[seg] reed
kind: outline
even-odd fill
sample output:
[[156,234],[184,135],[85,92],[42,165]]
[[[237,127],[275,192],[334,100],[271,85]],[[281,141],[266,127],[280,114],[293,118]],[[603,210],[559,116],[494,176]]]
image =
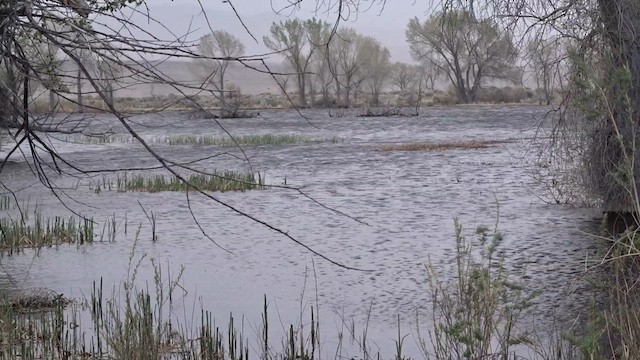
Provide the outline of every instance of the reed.
[[202,135],[203,136],[191,135],[184,135],[169,137],[165,139],[166,143],[170,145],[194,145],[198,146],[207,145],[225,146],[246,145],[284,145],[308,143],[317,143],[321,142],[336,143],[341,143],[344,141],[338,137],[328,138],[309,138],[298,135],[282,134],[277,135],[273,134],[262,134],[260,135],[248,135],[229,137],[218,137]]
[[116,178],[116,185],[113,187],[110,182],[107,188],[114,188],[121,192],[134,191],[146,192],[183,191],[191,190],[195,187],[203,191],[221,192],[232,191],[242,191],[266,188],[264,177],[261,173],[252,173],[232,171],[214,171],[209,174],[191,174],[186,177],[188,184],[175,176],[153,175],[149,176],[140,174],[131,176],[125,174]]
[[129,135],[100,134],[98,135],[75,135],[67,136],[62,139],[65,142],[79,144],[99,144],[122,143],[131,143],[136,142],[136,139]]
[[93,223],[92,219],[78,219],[74,217],[65,218],[61,217],[43,218],[40,214],[36,214],[33,223],[28,223],[23,219],[0,218],[0,252],[4,252],[9,254],[18,253],[27,248],[38,248],[46,246],[56,246],[65,243],[81,245],[87,243],[93,242],[94,238]]
[[13,196],[9,194],[4,194],[0,195],[0,210],[3,210],[14,209],[16,206]]

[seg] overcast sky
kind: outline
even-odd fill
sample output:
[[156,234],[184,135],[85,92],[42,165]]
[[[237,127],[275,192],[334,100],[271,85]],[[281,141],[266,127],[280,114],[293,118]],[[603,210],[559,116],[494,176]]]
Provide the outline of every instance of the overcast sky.
[[[274,21],[284,20],[288,17],[307,18],[315,16],[331,22],[336,20],[335,9],[328,9],[326,5],[316,10],[317,1],[322,4],[323,0],[304,0],[297,8],[287,7],[291,0],[231,0],[231,2],[258,41],[253,40],[244,30],[240,22],[233,14],[229,3],[222,0],[202,0],[211,28],[227,30],[240,38],[245,44],[248,54],[263,53],[267,51],[262,42],[262,37],[268,34],[270,24]],[[412,62],[406,42],[404,32],[409,19],[416,16],[422,19],[427,17],[425,1],[403,0],[388,0],[384,9],[379,0],[371,1],[364,0],[364,11],[349,14],[349,19],[341,24],[344,26],[350,26],[362,33],[379,39],[391,52],[393,61]],[[191,33],[190,38],[197,38],[209,32],[209,26],[202,13],[197,0],[146,0],[151,15],[176,34]],[[326,4],[335,0],[324,0]]]

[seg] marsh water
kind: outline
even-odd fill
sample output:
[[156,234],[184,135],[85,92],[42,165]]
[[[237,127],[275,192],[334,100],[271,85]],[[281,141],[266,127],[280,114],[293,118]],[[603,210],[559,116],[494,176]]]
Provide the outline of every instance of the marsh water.
[[[361,329],[368,320],[369,338],[388,356],[393,355],[398,315],[406,334],[415,332],[416,313],[428,320],[430,309],[426,264],[430,262],[445,274],[452,274],[455,244],[454,219],[458,219],[470,236],[478,225],[498,226],[504,237],[501,247],[508,267],[516,276],[524,275],[527,291],[540,293],[527,320],[530,325],[541,324],[559,314],[569,319],[580,314],[583,285],[579,275],[597,245],[585,232],[598,226],[597,211],[547,203],[544,185],[533,175],[540,172],[532,139],[541,134],[540,122],[549,109],[529,106],[489,107],[424,108],[418,117],[365,118],[353,116],[358,112],[316,110],[304,112],[305,118],[293,110],[267,111],[252,119],[227,119],[218,123],[177,113],[130,115],[130,123],[161,156],[183,163],[204,159],[189,166],[202,169],[251,170],[265,174],[268,184],[299,188],[303,193],[282,187],[242,192],[214,193],[215,198],[277,228],[337,262],[369,271],[346,270],[319,258],[282,235],[203,196],[173,192],[152,193],[96,191],[96,184],[117,174],[94,172],[101,170],[143,168],[159,164],[138,142],[85,143],[69,142],[69,136],[49,134],[50,144],[70,163],[91,175],[75,176],[76,170],[60,164],[69,175],[57,176],[47,169],[57,191],[55,196],[34,177],[29,150],[12,155],[0,178],[22,201],[48,215],[68,215],[69,209],[94,218],[98,239],[104,224],[115,219],[118,226],[114,242],[98,242],[80,247],[65,245],[3,257],[1,286],[13,293],[44,287],[73,298],[89,296],[93,282],[101,279],[107,290],[127,278],[131,252],[135,253],[133,264],[143,255],[159,264],[165,273],[177,275],[184,265],[180,294],[185,300],[185,313],[202,306],[224,321],[232,311],[238,319],[242,314],[251,328],[259,322],[265,294],[274,325],[299,322],[301,311],[308,322],[309,305],[319,304],[322,334],[329,353],[339,331],[352,320]],[[225,136],[224,130],[234,135],[263,134],[293,134],[320,140],[298,144],[249,146],[170,145],[156,140],[177,135]],[[485,148],[430,151],[382,151],[384,146],[393,144],[474,140],[511,140]],[[114,117],[95,115],[83,133],[126,132]],[[136,279],[141,286],[154,277],[151,265],[143,261]],[[148,214],[152,211],[156,219],[157,240],[153,242]],[[410,357],[419,357],[415,346],[407,345]]]

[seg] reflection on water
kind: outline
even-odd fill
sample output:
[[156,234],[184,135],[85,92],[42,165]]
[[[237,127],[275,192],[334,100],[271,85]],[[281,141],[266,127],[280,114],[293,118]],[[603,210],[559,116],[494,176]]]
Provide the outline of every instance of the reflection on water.
[[[461,107],[426,109],[421,117],[378,118],[330,117],[323,111],[310,111],[308,122],[292,111],[263,112],[260,118],[222,121],[223,128],[235,135],[262,134],[301,134],[312,138],[344,138],[344,143],[314,143],[280,146],[249,146],[242,149],[211,146],[169,146],[156,141],[152,146],[161,155],[181,163],[206,158],[197,166],[212,169],[250,169],[267,173],[268,183],[294,186],[323,204],[360,219],[364,224],[322,207],[293,190],[279,188],[263,191],[215,194],[217,198],[284,231],[338,262],[371,271],[348,271],[324,262],[280,235],[199,195],[190,194],[190,206],[205,232],[228,253],[203,236],[193,219],[184,193],[122,193],[103,191],[97,194],[85,181],[72,176],[51,176],[65,204],[101,222],[114,217],[120,223],[115,243],[98,243],[78,249],[71,245],[41,250],[38,256],[23,255],[2,259],[4,271],[16,279],[19,288],[46,287],[76,298],[88,294],[93,281],[103,277],[105,284],[116,284],[125,279],[135,232],[140,228],[136,252],[152,257],[176,270],[185,265],[184,289],[222,320],[231,312],[245,315],[250,323],[259,322],[263,293],[284,322],[297,320],[302,303],[303,308],[318,299],[326,335],[352,315],[359,322],[372,307],[370,333],[378,337],[380,346],[392,350],[397,315],[402,316],[408,332],[417,312],[429,312],[425,263],[429,260],[443,270],[452,265],[454,242],[453,218],[458,218],[470,234],[478,224],[493,226],[497,218],[505,238],[503,245],[508,267],[518,274],[524,271],[529,291],[542,290],[533,319],[546,319],[554,310],[571,317],[582,306],[574,292],[584,286],[577,277],[586,255],[593,252],[593,241],[581,231],[596,227],[593,211],[546,204],[537,197],[543,189],[529,175],[532,166],[528,143],[546,109],[531,107]],[[156,166],[156,162],[138,143],[78,144],[51,139],[51,144],[68,160],[83,170],[108,170]],[[132,116],[136,128],[146,140],[176,135],[224,135],[223,131],[211,120],[192,120],[178,114]],[[67,211],[56,197],[36,182],[26,162],[16,155],[0,175],[0,180],[24,199],[39,199],[39,207],[44,213],[57,214]],[[383,144],[473,139],[521,139],[485,149],[436,152],[380,152]],[[123,133],[115,119],[100,116],[91,123],[90,132],[110,130]],[[157,218],[158,242],[152,242],[149,222],[140,206],[153,210]],[[153,279],[150,266],[142,266],[139,281]],[[10,290],[16,286],[1,280],[0,286]]]

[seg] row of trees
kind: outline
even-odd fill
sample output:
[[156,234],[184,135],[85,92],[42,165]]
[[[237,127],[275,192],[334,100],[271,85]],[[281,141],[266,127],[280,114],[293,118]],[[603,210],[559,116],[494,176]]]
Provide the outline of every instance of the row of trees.
[[[422,22],[416,17],[407,24],[406,35],[415,64],[391,63],[390,51],[373,37],[363,35],[351,28],[334,29],[334,25],[314,18],[308,20],[292,19],[272,24],[269,35],[263,38],[265,45],[282,56],[290,74],[278,77],[279,84],[285,91],[290,77],[294,78],[300,106],[325,106],[337,103],[348,107],[359,93],[368,92],[371,106],[378,105],[381,92],[391,85],[401,91],[420,91],[426,88],[433,88],[437,77],[450,83],[460,103],[469,103],[477,100],[479,90],[489,82],[501,80],[510,83],[522,84],[524,68],[528,68],[539,90],[541,102],[551,103],[554,91],[562,77],[561,64],[566,55],[567,44],[561,43],[557,37],[543,38],[537,37],[530,41],[523,54],[527,63],[523,66],[520,52],[511,35],[491,18],[481,19],[470,11],[457,9],[439,12]],[[224,104],[224,81],[227,68],[232,59],[244,55],[244,45],[230,33],[219,30],[200,39],[199,52],[214,59],[207,61],[198,60],[201,70],[220,94]]]
[[[389,50],[373,37],[363,35],[350,28],[342,28],[334,32],[333,24],[313,18],[308,20],[291,19],[272,25],[269,36],[265,36],[263,40],[266,46],[282,55],[286,66],[290,73],[276,77],[280,85],[285,91],[290,78],[294,78],[300,106],[317,106],[318,97],[321,105],[326,106],[333,102],[348,106],[359,92],[365,90],[369,92],[375,106],[379,101],[379,96],[390,77],[397,71],[403,72],[403,76],[411,75],[412,79],[403,79],[400,87],[404,89],[415,84],[414,78],[422,73],[419,67],[404,66],[399,70],[395,70],[390,61],[391,56]],[[214,89],[220,93],[220,100],[225,104],[225,76],[228,66],[232,60],[244,54],[244,47],[240,41],[231,34],[221,29],[201,38],[198,48],[200,53],[210,58],[206,60],[198,59],[199,73],[207,78]]]

